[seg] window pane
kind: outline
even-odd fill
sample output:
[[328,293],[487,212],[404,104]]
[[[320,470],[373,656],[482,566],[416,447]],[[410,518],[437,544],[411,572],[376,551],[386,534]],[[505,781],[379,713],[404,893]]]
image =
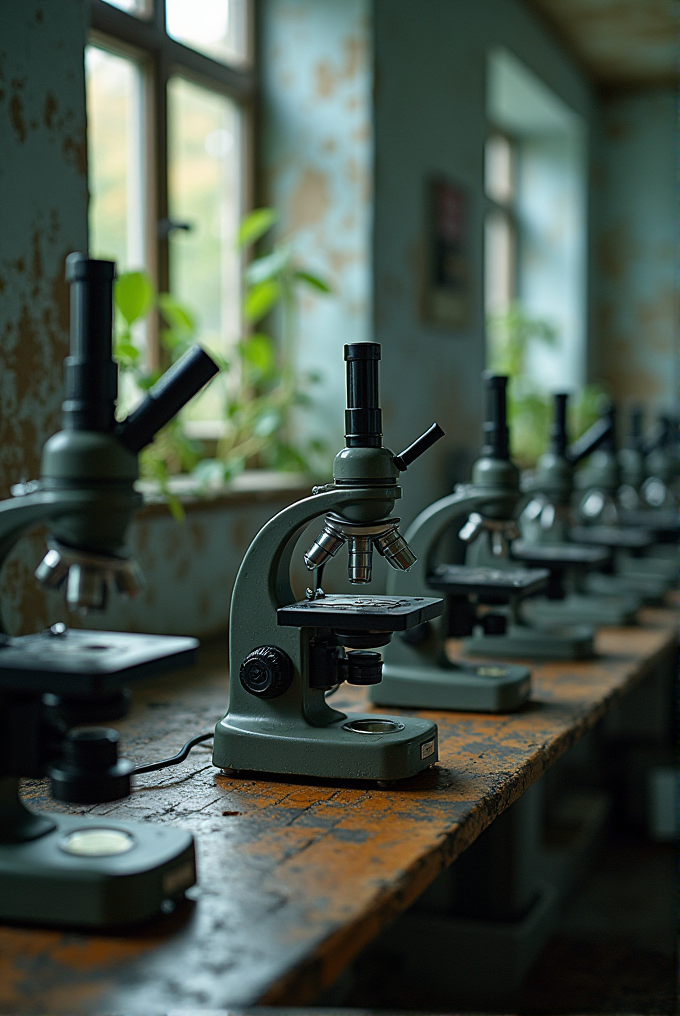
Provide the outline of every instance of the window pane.
[[104,1],[115,7],[138,16],[148,16],[152,10],[152,0],[106,0]]
[[244,64],[248,58],[248,0],[166,0],[166,23],[168,34],[178,41],[223,63]]
[[140,68],[135,62],[94,46],[88,46],[86,52],[88,164],[90,251],[93,256],[116,260],[120,270],[142,267],[144,260],[143,179],[141,152],[141,134],[142,86]]
[[499,203],[508,204],[512,200],[514,191],[513,154],[513,147],[509,140],[502,135],[492,135],[487,139],[485,151],[485,189],[488,196]]
[[[169,83],[168,105],[169,125],[169,196],[170,216],[173,221],[190,224],[191,230],[174,230],[170,235],[170,274],[172,294],[196,316],[199,328],[198,340],[209,349],[225,354],[238,338],[240,326],[240,260],[235,244],[240,215],[240,124],[238,107],[229,99],[180,78],[173,78]],[[205,417],[216,411],[216,406],[209,410],[211,389],[207,390],[200,412],[193,410],[191,416]]]
[[507,214],[499,210],[488,213],[485,224],[485,309],[487,314],[497,314],[505,312],[514,296],[514,232],[511,220]]

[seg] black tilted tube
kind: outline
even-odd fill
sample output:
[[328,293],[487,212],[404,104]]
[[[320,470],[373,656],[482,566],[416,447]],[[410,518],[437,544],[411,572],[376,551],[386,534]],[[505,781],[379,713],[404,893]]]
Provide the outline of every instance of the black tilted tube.
[[115,276],[115,263],[90,259],[83,253],[74,253],[68,256],[66,263],[66,281],[71,285],[71,350],[65,362],[65,399],[62,405],[64,429],[71,430],[111,431],[114,426],[114,410],[117,393],[117,368],[112,355],[113,313],[113,283]]
[[344,357],[347,363],[347,408],[345,414],[345,432],[347,447],[382,447],[382,414],[379,404],[379,389],[378,364],[381,357],[381,348],[379,343],[365,343],[345,344]]
[[553,425],[551,431],[551,451],[555,454],[562,457],[566,456],[567,448],[567,411],[568,393],[554,393],[554,414]]
[[508,381],[508,377],[485,372],[482,377],[487,394],[487,410],[486,419],[482,428],[484,440],[484,444],[481,452],[482,456],[505,460],[509,460],[509,432],[507,424],[506,392]]
[[394,456],[394,461],[400,471],[404,471],[407,467],[441,438],[446,435],[443,430],[435,421],[430,428],[399,454]]
[[150,390],[144,400],[130,416],[116,427],[116,435],[124,446],[136,454],[152,441],[156,433],[190,401],[219,371],[219,367],[200,346],[194,345],[168,370]]
[[607,439],[610,434],[612,427],[612,421],[607,417],[603,417],[595,422],[583,435],[570,445],[567,451],[567,457],[572,463],[577,463],[589,455],[602,445]]

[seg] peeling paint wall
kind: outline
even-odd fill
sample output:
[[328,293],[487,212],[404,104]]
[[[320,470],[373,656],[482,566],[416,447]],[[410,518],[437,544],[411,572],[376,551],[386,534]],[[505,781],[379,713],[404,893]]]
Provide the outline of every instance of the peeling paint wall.
[[342,446],[344,395],[343,343],[371,340],[371,293],[370,248],[372,145],[371,108],[372,67],[368,0],[264,0],[260,6],[262,93],[261,139],[262,191],[258,200],[275,205],[281,212],[280,233],[293,235],[300,260],[328,280],[334,290],[331,297],[306,296],[301,305],[298,357],[300,365],[319,374],[322,382],[311,391],[316,414],[314,429],[327,440],[331,452]]
[[[38,476],[43,442],[59,428],[63,386],[63,360],[68,351],[69,299],[63,264],[70,251],[87,249],[87,210],[86,121],[83,56],[86,33],[86,0],[0,0],[0,497],[6,497],[13,483]],[[259,528],[294,496],[285,490],[279,497],[190,511],[185,526],[176,525],[167,512],[148,512],[132,525],[130,544],[147,578],[147,589],[132,603],[113,596],[109,611],[86,619],[89,627],[202,635],[225,631],[232,585],[244,552]],[[4,618],[11,633],[36,631],[60,619],[81,626],[83,619],[68,615],[61,593],[44,594],[32,575],[44,552],[45,531],[40,528],[20,541],[4,567],[0,588]]]
[[651,409],[670,409],[678,402],[679,348],[677,281],[677,96],[672,88],[605,95],[601,105],[601,140],[594,197],[596,294],[592,351],[592,374],[608,386],[613,397],[623,404],[638,399]]
[[[85,0],[62,0],[58,3],[29,0],[5,0],[0,7],[0,497],[6,497],[12,483],[38,475],[42,443],[57,427],[62,396],[62,363],[68,347],[68,289],[64,280],[64,259],[71,251],[87,249],[87,203],[83,50],[85,35]],[[9,600],[18,627],[28,631],[45,618],[44,598],[31,577],[41,549],[41,537],[36,533],[19,546],[4,570],[0,592],[5,603]]]
[[[483,163],[486,128],[486,55],[497,46],[507,48],[588,124],[592,116],[592,97],[584,76],[520,2],[507,0],[374,0],[375,79],[375,218],[374,247],[375,335],[384,348],[383,386],[386,393],[386,430],[395,446],[404,444],[435,417],[448,433],[446,439],[409,471],[401,513],[409,519],[423,506],[446,491],[453,478],[466,478],[469,463],[479,450],[482,405],[480,375],[485,363],[483,307]],[[459,332],[423,322],[419,309],[426,239],[426,181],[434,175],[444,176],[466,189],[470,200],[470,248],[472,313],[469,327]]]

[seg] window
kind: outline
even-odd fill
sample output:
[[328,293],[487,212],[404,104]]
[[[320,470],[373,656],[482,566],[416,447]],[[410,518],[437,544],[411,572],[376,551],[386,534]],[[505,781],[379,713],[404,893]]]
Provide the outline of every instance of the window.
[[516,173],[516,146],[508,136],[494,131],[488,137],[485,148],[484,177],[488,208],[485,220],[485,311],[488,316],[505,313],[516,294],[516,256],[517,234],[514,206]]
[[587,134],[581,117],[509,51],[499,48],[489,54],[487,80],[487,114],[490,125],[485,154],[485,189],[488,203],[485,230],[485,298],[487,314],[502,315],[514,299],[518,301],[524,321],[545,324],[555,333],[550,341],[530,341],[525,363],[527,379],[539,393],[578,388],[586,378],[586,252]]
[[[224,354],[238,338],[240,328],[240,261],[235,249],[236,231],[249,199],[247,159],[253,79],[251,48],[251,0],[91,0],[91,34],[86,54],[90,207],[90,250],[94,256],[115,258],[121,271],[145,268],[161,292],[169,291],[194,314],[198,325],[197,339],[208,348]],[[162,358],[154,334],[147,337],[150,363]],[[211,414],[210,401],[204,400],[203,419]],[[201,416],[200,408],[192,406],[192,417]]]

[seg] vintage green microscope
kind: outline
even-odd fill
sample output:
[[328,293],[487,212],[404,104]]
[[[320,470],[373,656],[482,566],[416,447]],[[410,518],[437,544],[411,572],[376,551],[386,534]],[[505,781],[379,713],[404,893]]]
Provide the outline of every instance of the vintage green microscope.
[[606,548],[569,542],[573,521],[574,469],[579,460],[593,453],[608,436],[609,422],[598,421],[575,451],[567,447],[567,393],[559,393],[554,395],[554,418],[549,449],[540,457],[534,472],[523,484],[523,490],[531,497],[518,518],[522,539],[513,543],[512,556],[527,566],[541,565],[550,569],[551,577],[547,596],[534,598],[526,604],[526,615],[536,623],[551,623],[611,625],[625,625],[633,622],[642,600],[633,593],[616,595],[594,594],[586,589],[588,571],[611,568],[612,552]]
[[[492,639],[504,639],[509,619],[496,613],[499,605],[509,605],[516,616],[518,600],[544,589],[548,580],[547,570],[512,568],[507,564],[507,545],[518,533],[514,513],[519,497],[519,472],[510,459],[505,405],[507,378],[484,375],[488,415],[483,427],[485,438],[482,454],[473,467],[471,484],[458,485],[452,494],[427,507],[414,521],[405,535],[419,560],[408,577],[391,573],[388,579],[388,594],[400,595],[407,590],[422,596],[435,589],[446,595],[446,615],[400,634],[384,651],[384,680],[369,692],[373,702],[415,708],[467,709],[481,711],[507,711],[518,708],[530,694],[530,672],[526,667],[502,663],[477,663],[464,659],[452,662],[446,653],[447,638],[473,636],[476,628],[483,628],[492,647],[484,654],[496,657]],[[466,544],[487,533],[492,547],[491,561],[479,565],[438,563],[448,536],[464,522],[459,535]]]
[[[677,564],[664,556],[652,557],[655,538],[651,527],[640,524],[640,517],[632,518],[621,502],[620,497],[623,487],[624,499],[631,494],[625,481],[631,477],[632,464],[617,451],[615,407],[610,402],[602,418],[591,430],[599,426],[606,430],[606,436],[576,478],[576,484],[581,491],[576,498],[579,524],[571,530],[571,539],[578,543],[609,548],[614,552],[614,574],[591,573],[586,579],[587,590],[600,595],[618,595],[637,594],[647,603],[660,602],[677,574]],[[589,431],[573,445],[578,458],[581,445],[587,443]]]
[[[408,572],[416,559],[398,530],[399,519],[390,515],[401,492],[397,475],[444,433],[435,425],[399,456],[382,446],[382,418],[378,395],[379,343],[358,343],[345,346],[347,373],[346,447],[334,458],[333,481],[280,512],[262,528],[245,555],[233,590],[230,621],[230,697],[228,714],[215,726],[213,764],[227,772],[244,770],[337,779],[390,781],[410,777],[437,761],[437,727],[430,721],[413,717],[383,717],[373,713],[345,714],[331,707],[325,696],[343,682],[369,686],[381,681],[382,660],[375,648],[386,645],[393,634],[427,622],[442,612],[442,600],[426,596],[326,595],[321,588],[321,569],[346,544],[349,553],[348,576],[352,585],[370,582],[374,548],[395,569]],[[325,515],[323,530],[304,557],[307,567],[315,572],[315,581],[303,600],[297,602],[291,586],[290,569],[295,546],[305,526]]]
[[[178,829],[111,819],[33,812],[19,799],[19,778],[49,778],[54,799],[89,805],[116,800],[130,794],[134,765],[118,756],[117,732],[103,725],[124,715],[128,705],[127,684],[149,675],[169,671],[192,662],[198,644],[195,639],[70,629],[58,623],[43,633],[21,637],[0,636],[0,920],[104,928],[140,921],[170,909],[196,879],[192,835]],[[117,368],[112,358],[112,299],[115,264],[73,253],[67,260],[67,279],[71,284],[71,354],[66,361],[66,396],[63,406],[63,429],[45,443],[40,480],[13,487],[11,498],[0,503],[0,565],[23,533],[40,523],[49,526],[48,550],[35,575],[48,588],[64,587],[70,609],[85,612],[104,608],[110,587],[130,597],[136,593],[141,576],[125,549],[126,529],[142,498],[133,487],[138,474],[137,455],[156,433],[218,371],[215,363],[197,346],[167,372],[128,419],[116,424]]]

